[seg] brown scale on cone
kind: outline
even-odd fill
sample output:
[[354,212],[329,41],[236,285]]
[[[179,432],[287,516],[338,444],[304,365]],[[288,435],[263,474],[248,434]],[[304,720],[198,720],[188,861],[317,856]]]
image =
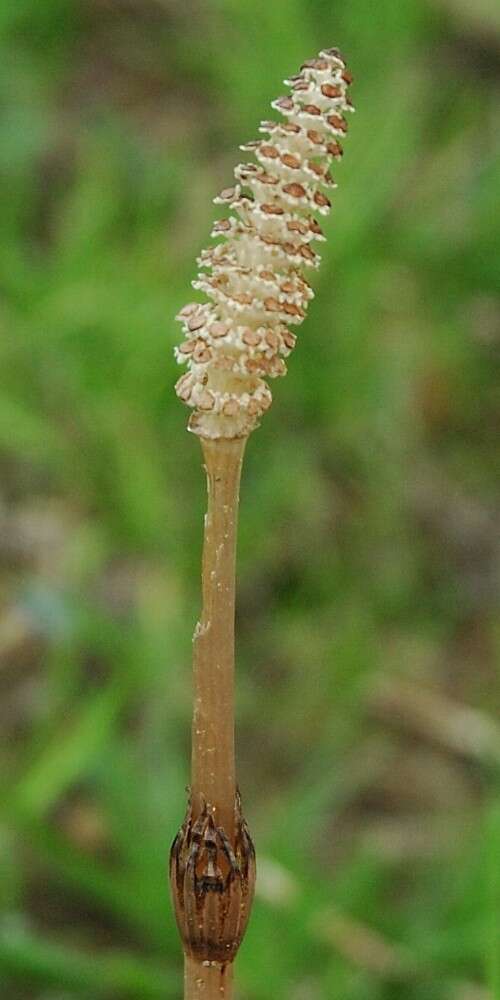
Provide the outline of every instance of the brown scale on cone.
[[[210,302],[188,304],[176,317],[182,322],[186,339],[176,350],[177,360],[189,368],[176,385],[178,396],[194,410],[189,428],[204,438],[246,437],[258,424],[260,416],[269,408],[272,398],[266,379],[284,375],[287,369],[281,359],[289,354],[296,340],[287,325],[302,323],[313,293],[302,275],[305,267],[317,268],[321,259],[309,244],[325,239],[315,215],[328,215],[332,204],[322,189],[336,186],[329,169],[333,161],[340,161],[343,151],[339,140],[347,133],[346,114],[354,109],[346,92],[353,79],[339,50],[331,48],[303,64],[299,73],[285,81],[292,91],[272,102],[272,107],[282,115],[282,121],[262,121],[259,131],[267,136],[240,147],[253,154],[258,162],[239,164],[234,171],[236,184],[225,188],[214,201],[230,210],[230,216],[213,223],[212,236],[223,241],[201,255],[198,263],[212,274],[200,274],[193,286],[207,296]],[[270,339],[266,336],[265,358],[260,347],[264,330],[276,334]]]

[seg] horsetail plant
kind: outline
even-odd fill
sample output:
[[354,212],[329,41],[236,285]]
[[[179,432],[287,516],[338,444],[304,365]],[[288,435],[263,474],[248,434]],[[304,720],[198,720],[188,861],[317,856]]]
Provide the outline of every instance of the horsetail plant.
[[331,206],[323,188],[335,188],[329,165],[342,157],[341,139],[348,129],[344,114],[353,109],[346,91],[352,80],[340,51],[333,48],[304,63],[299,73],[285,82],[292,91],[271,104],[285,120],[261,122],[260,131],[264,137],[240,147],[254,155],[256,161],[237,165],[234,185],[222,191],[214,202],[229,207],[230,215],[214,223],[212,235],[223,240],[202,252],[198,262],[201,270],[193,286],[208,297],[208,302],[187,304],[178,315],[186,335],[175,356],[189,368],[176,384],[177,395],[193,409],[188,428],[201,438],[208,488],[208,509],[205,521],[202,575],[202,613],[193,637],[194,707],[192,733],[192,767],[190,796],[185,820],[171,848],[170,877],[176,918],[185,953],[185,1000],[232,1000],[233,962],[248,923],[255,883],[255,853],[242,811],[235,773],[234,732],[234,636],[236,535],[240,476],[246,441],[273,400],[266,379],[286,374],[285,360],[297,341],[289,327],[302,323],[313,292],[302,271],[318,267],[320,259],[312,244],[325,238],[314,214],[327,215]]

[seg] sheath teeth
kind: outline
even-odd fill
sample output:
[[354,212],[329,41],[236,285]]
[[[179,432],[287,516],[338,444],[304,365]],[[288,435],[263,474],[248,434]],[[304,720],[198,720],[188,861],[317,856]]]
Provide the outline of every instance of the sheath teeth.
[[178,362],[187,364],[187,371],[176,384],[177,395],[194,410],[189,429],[207,438],[247,436],[273,400],[266,379],[286,374],[285,360],[295,345],[296,337],[288,327],[302,323],[313,292],[304,277],[304,268],[317,268],[321,260],[311,243],[325,239],[315,215],[328,215],[332,204],[325,191],[337,187],[329,167],[342,157],[341,139],[347,131],[346,115],[354,109],[346,91],[353,80],[338,49],[325,49],[315,58],[304,62],[299,73],[285,81],[291,92],[271,103],[283,118],[260,122],[261,137],[239,147],[256,160],[238,165],[234,171],[235,184],[224,188],[213,201],[229,210],[229,215],[214,222],[211,236],[223,241],[201,252],[198,262],[200,271],[192,286],[210,301],[191,303],[182,308],[176,318],[183,324],[185,339],[174,351]]

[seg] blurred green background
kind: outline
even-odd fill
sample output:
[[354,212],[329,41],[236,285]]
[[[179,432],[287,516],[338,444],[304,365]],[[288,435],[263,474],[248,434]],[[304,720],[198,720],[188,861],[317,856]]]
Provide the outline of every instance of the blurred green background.
[[276,402],[249,443],[243,481],[238,574],[238,767],[247,816],[257,845],[260,877],[253,919],[237,963],[239,1000],[498,1000],[500,996],[500,494],[500,275],[500,9],[494,0],[337,0],[5,0],[0,11],[1,334],[0,455],[0,782],[0,983],[5,1000],[155,1000],[180,997],[182,962],[166,886],[166,857],[184,810],[189,748],[191,634],[199,609],[199,572],[204,491],[199,444],[185,429],[188,412],[174,396],[175,311],[193,296],[189,283],[217,211],[210,199],[231,180],[238,144],[253,137],[284,77],[324,46],[340,45],[355,76],[353,116],[314,301],[285,379],[273,385]]

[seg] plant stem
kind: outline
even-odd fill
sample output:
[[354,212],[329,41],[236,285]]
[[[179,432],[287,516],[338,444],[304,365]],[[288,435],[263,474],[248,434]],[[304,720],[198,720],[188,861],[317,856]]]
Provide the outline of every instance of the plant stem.
[[[217,826],[222,827],[232,843],[235,833],[235,808],[236,788],[234,734],[234,643],[236,543],[240,477],[246,438],[202,440],[207,479],[208,507],[205,522],[202,573],[202,613],[193,638],[193,672],[194,706],[193,710],[191,795],[193,821],[197,820],[206,802],[212,812]],[[232,1000],[232,963],[204,965],[186,956],[185,969],[185,1000]]]
[[205,520],[202,575],[202,613],[193,639],[194,702],[192,736],[192,770],[191,789],[194,820],[203,808],[203,798],[213,808],[215,822],[223,828],[231,840],[234,833],[234,811],[236,787],[234,737],[234,641],[236,540],[240,477],[246,438],[202,440],[207,478],[208,508]]
[[232,1000],[233,994],[233,964],[229,963],[223,966],[218,965],[204,966],[189,957],[185,957],[184,1000]]

